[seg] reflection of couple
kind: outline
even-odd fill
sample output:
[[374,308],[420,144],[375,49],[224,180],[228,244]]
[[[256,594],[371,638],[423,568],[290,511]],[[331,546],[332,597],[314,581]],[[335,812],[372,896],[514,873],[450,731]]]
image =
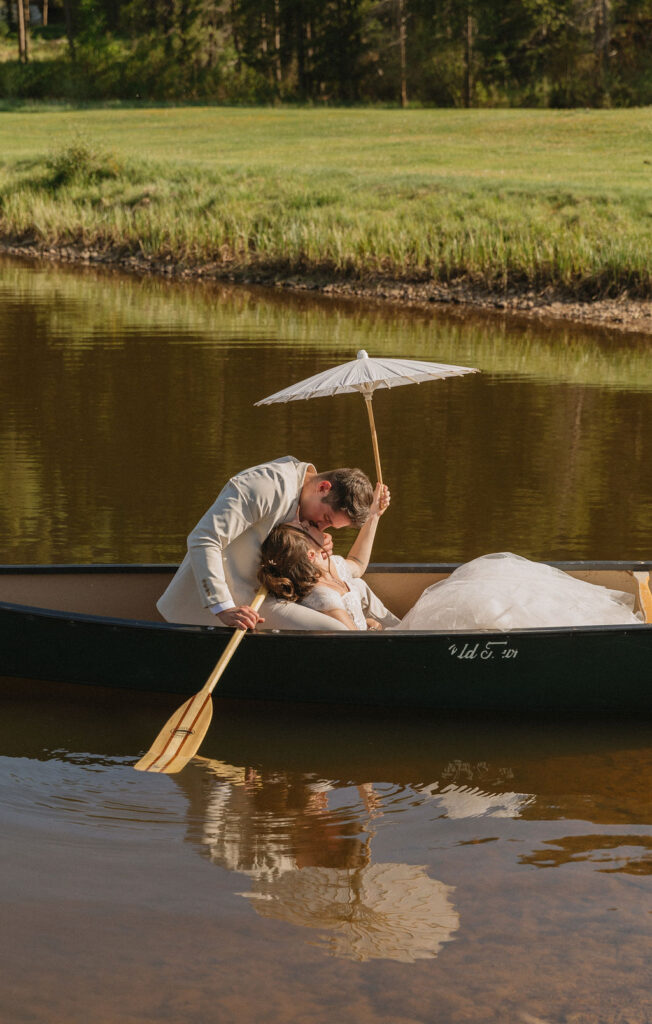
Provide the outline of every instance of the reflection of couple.
[[[176,623],[215,624],[216,619],[232,627],[254,628],[260,620],[271,629],[354,630],[397,628],[408,630],[500,630],[541,627],[639,623],[631,596],[577,580],[554,568],[507,553],[484,556],[462,566],[448,578],[428,588],[401,622],[381,603],[361,577],[367,568],[378,523],[389,503],[389,490],[379,485],[374,492],[369,479],[358,469],[342,469],[320,474],[313,465],[287,457],[243,471],[231,479],[188,538],[188,554],[157,606],[165,619]],[[332,555],[332,541],[325,529],[355,526],[360,531],[346,558]],[[249,607],[258,580],[266,585],[269,595],[260,616]]]
[[382,958],[409,963],[435,957],[459,928],[459,917],[452,901],[454,889],[429,876],[423,866],[404,863],[372,863],[370,820],[379,814],[378,797],[370,783],[356,786],[360,801],[342,803],[345,786],[329,809],[329,795],[340,787],[334,783],[289,772],[243,769],[210,759],[197,758],[185,772],[174,778],[192,800],[193,841],[198,839],[212,862],[249,877],[249,891],[241,892],[260,915],[321,932],[317,945],[330,955],[360,961]]
[[442,774],[472,782],[478,772],[490,786],[486,792],[474,786],[429,781],[391,786],[387,807],[372,783],[344,783],[281,768],[235,766],[213,759],[196,757],[182,774],[171,776],[189,800],[189,837],[214,864],[250,879],[245,891],[238,889],[259,915],[321,932],[317,945],[330,955],[361,961],[383,958],[406,962],[436,957],[457,934],[461,922],[454,904],[455,888],[430,876],[425,866],[400,862],[376,862],[372,855],[373,838],[382,828],[384,814],[388,812],[396,825],[407,811],[423,806],[440,819],[516,818],[535,800],[531,794],[495,791],[501,780],[488,781],[489,766],[452,762]]

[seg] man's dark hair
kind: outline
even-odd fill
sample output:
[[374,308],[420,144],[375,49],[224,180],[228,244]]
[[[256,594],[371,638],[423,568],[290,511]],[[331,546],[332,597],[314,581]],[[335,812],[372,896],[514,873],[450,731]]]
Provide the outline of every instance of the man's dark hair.
[[315,479],[319,481],[325,480],[331,483],[331,489],[325,498],[326,503],[334,509],[345,513],[350,519],[353,526],[359,528],[367,521],[371,504],[373,500],[373,488],[369,479],[363,471],[357,468],[342,468],[318,474]]

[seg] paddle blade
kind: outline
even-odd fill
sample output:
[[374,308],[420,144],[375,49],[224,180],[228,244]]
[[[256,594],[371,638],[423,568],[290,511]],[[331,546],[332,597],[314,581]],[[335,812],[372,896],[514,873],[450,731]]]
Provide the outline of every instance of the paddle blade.
[[211,721],[213,707],[210,693],[202,690],[175,711],[158,735],[149,750],[134,766],[135,770],[170,774],[180,771],[195,754],[204,738]]

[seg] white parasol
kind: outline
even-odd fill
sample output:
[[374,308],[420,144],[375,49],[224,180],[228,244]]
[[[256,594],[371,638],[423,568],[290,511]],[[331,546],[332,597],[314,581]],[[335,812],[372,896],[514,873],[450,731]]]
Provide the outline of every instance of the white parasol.
[[479,372],[473,368],[406,359],[370,358],[365,350],[360,350],[356,359],[325,371],[305,380],[299,382],[255,403],[257,406],[358,392],[362,394],[365,399],[370,425],[378,482],[382,483],[382,477],[377,437],[372,408],[373,392],[378,389],[389,389],[400,386]]

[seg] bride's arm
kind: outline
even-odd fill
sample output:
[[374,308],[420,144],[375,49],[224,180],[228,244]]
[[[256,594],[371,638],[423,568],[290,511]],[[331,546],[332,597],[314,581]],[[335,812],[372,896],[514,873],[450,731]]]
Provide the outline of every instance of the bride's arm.
[[386,485],[377,484],[374,494],[374,498],[367,521],[360,530],[357,537],[346,558],[350,571],[354,577],[361,577],[367,569],[380,516],[385,512],[390,502],[390,492]]

